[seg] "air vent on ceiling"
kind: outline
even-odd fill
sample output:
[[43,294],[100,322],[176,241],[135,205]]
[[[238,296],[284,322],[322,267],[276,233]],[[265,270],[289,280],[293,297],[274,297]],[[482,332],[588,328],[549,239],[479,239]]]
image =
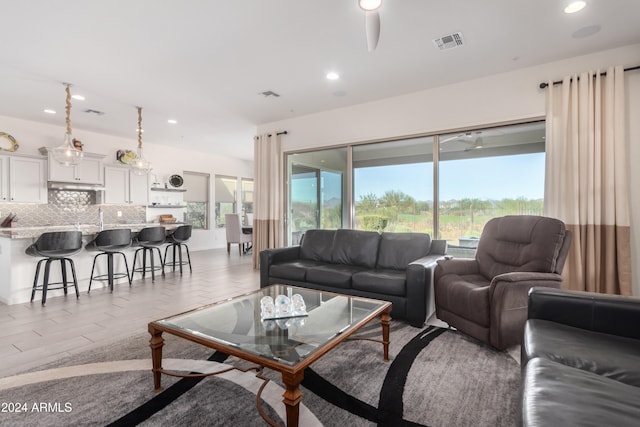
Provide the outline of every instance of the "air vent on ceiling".
[[261,92],[260,95],[264,95],[262,96],[267,97],[273,96],[274,97],[280,97],[280,95],[272,91],[268,90],[268,91]]
[[86,113],[100,116],[105,114],[104,112],[92,109],[85,109],[84,112]]
[[454,32],[456,33],[449,34],[433,40],[434,45],[441,50],[446,50],[458,47],[463,45],[463,37],[461,32]]

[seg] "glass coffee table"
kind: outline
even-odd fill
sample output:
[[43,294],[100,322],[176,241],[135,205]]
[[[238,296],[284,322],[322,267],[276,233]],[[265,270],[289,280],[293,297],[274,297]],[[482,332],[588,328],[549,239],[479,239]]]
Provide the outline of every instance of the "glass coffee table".
[[[299,418],[299,405],[302,395],[299,385],[303,379],[305,368],[346,339],[365,339],[352,336],[356,331],[376,317],[380,316],[382,327],[382,340],[372,340],[382,343],[384,360],[388,362],[390,312],[392,307],[390,302],[317,291],[285,285],[272,285],[253,292],[149,323],[148,328],[151,337],[150,344],[152,355],[154,386],[156,391],[161,390],[161,374],[165,374],[185,377],[214,375],[222,373],[186,375],[163,370],[162,365],[163,332],[171,334],[256,364],[259,378],[267,380],[260,375],[265,367],[280,373],[285,387],[283,402],[286,408],[287,426],[297,426]],[[268,295],[275,300],[278,295],[284,295],[290,298],[296,294],[301,295],[306,306],[306,315],[272,320],[261,320],[261,299]],[[263,411],[257,398],[259,414],[269,423],[273,423]]]

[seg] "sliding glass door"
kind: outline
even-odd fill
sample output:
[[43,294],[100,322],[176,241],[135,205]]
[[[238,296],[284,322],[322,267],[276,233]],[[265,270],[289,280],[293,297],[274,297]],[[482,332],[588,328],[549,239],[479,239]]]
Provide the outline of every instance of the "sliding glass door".
[[354,195],[354,203],[355,211],[353,228],[365,230],[405,232],[421,232],[433,234],[433,137],[423,137],[400,141],[361,145],[353,147]]
[[543,208],[545,156],[545,122],[533,123],[484,129],[476,131],[441,135],[439,145],[439,237],[447,240],[450,254],[459,257],[474,256],[481,232],[489,219],[506,215],[542,215]]
[[303,231],[313,228],[333,229],[347,227],[363,230],[428,233],[434,238],[447,240],[450,254],[461,257],[473,257],[482,229],[488,220],[496,216],[530,214],[541,215],[543,211],[545,157],[545,122],[537,122],[494,127],[444,134],[349,146],[287,155],[288,175],[288,245],[298,244]]
[[347,148],[333,150],[325,150],[308,153],[301,153],[288,156],[287,160],[288,174],[288,201],[287,234],[289,244],[299,244],[300,237],[306,230],[319,228],[330,229],[342,228],[346,218],[344,207],[346,203],[345,179],[347,167]]

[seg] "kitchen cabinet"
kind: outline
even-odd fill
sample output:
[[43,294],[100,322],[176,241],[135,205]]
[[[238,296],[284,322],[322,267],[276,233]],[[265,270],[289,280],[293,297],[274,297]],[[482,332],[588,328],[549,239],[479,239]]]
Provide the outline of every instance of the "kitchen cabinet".
[[105,184],[104,201],[105,204],[125,204],[146,205],[148,202],[148,175],[136,175],[132,173],[128,167],[108,166],[104,168],[104,180]]
[[102,164],[102,159],[106,156],[102,155],[89,153],[84,153],[82,160],[78,165],[72,166],[64,166],[56,161],[51,152],[47,151],[49,168],[48,175],[48,180],[56,182],[64,182],[82,184],[96,184],[103,185],[104,181],[103,169]]
[[44,159],[27,157],[11,156],[0,156],[0,201],[5,202],[36,203],[47,203],[46,161]]
[[8,157],[0,156],[0,201],[8,201],[9,197],[9,161]]

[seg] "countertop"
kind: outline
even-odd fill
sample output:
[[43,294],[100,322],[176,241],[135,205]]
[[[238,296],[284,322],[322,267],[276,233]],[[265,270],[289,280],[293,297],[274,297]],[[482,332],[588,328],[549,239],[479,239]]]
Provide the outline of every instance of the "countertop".
[[[77,230],[81,231],[83,236],[91,236],[97,234],[100,230],[100,226],[93,224],[80,224],[79,226],[75,225],[62,225],[50,226],[0,228],[0,237],[15,239],[33,239],[38,237],[45,232],[64,231],[70,231]],[[183,223],[162,223],[156,222],[154,223],[148,223],[128,224],[124,223],[106,224],[103,227],[104,230],[111,229],[117,229],[128,228],[135,232],[139,231],[146,227],[163,226],[168,230],[172,230]]]

